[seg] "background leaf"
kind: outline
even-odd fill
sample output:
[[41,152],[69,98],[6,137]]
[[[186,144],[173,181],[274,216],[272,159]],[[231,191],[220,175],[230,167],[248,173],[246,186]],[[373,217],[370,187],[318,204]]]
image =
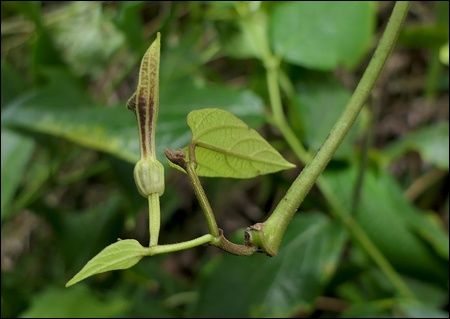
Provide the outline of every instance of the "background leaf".
[[[96,106],[84,98],[81,92],[69,87],[62,87],[52,84],[45,88],[31,93],[24,97],[11,103],[3,115],[2,120],[5,125],[16,126],[61,137],[86,147],[107,152],[133,163],[138,160],[139,154],[137,123],[134,115],[123,106],[107,108]],[[156,141],[159,158],[164,158],[162,154],[165,148],[181,148],[189,142],[189,134],[185,119],[190,110],[214,104],[234,112],[250,123],[258,125],[263,120],[262,113],[261,100],[252,92],[245,90],[237,90],[224,86],[211,84],[197,85],[191,82],[179,81],[161,91],[161,99]],[[15,115],[20,112],[20,117]]]
[[141,11],[144,3],[143,1],[133,1],[129,2],[120,2],[115,22],[118,28],[122,30],[128,42],[135,50],[139,52],[144,53],[147,47],[144,37],[143,32],[143,23],[141,15]]
[[[311,76],[306,80],[300,80],[297,85],[298,91],[296,98],[295,104],[291,111],[292,115],[290,118],[292,125],[297,126],[301,132],[308,149],[315,153],[318,150],[327,137],[331,129],[343,111],[352,94],[331,77],[317,75]],[[349,158],[353,153],[354,145],[358,138],[363,122],[360,117],[351,129],[333,157],[338,158]]]
[[250,58],[255,57],[262,60],[264,58],[262,53],[268,51],[269,45],[267,36],[268,30],[267,15],[261,11],[252,10],[250,7],[253,3],[247,3],[243,2],[236,5],[247,11],[254,11],[252,12],[247,12],[246,16],[242,17],[239,21],[239,26],[240,32],[236,34],[224,44],[227,52],[230,56],[238,58]]
[[399,307],[400,312],[406,317],[411,318],[448,318],[449,314],[447,311],[437,310],[436,308],[430,307],[426,305],[419,302],[409,301],[403,301]]
[[440,168],[448,170],[449,168],[449,126],[448,122],[442,122],[427,126],[416,131],[409,133],[399,140],[387,146],[384,154],[391,160],[396,158],[411,150],[418,151],[424,161],[435,165]]
[[370,46],[374,27],[375,17],[374,4],[366,1],[356,3],[333,1],[314,2],[307,1],[303,2],[290,2],[282,3],[274,7],[271,13],[270,33],[273,46],[276,53],[289,62],[314,69],[329,70],[342,65],[349,67],[357,65]]
[[449,64],[449,43],[448,43],[444,45],[443,45],[440,50],[440,59],[442,63],[448,66]]
[[342,251],[346,237],[341,226],[333,222],[323,215],[318,213],[298,215],[289,226],[280,254],[273,258],[257,255],[246,258],[224,255],[219,259],[212,262],[209,266],[208,273],[201,279],[200,294],[194,314],[198,316],[217,316],[236,317],[240,316],[271,317],[288,317],[300,310],[310,310],[315,300],[320,294],[333,274]]
[[26,318],[73,318],[96,317],[113,317],[122,316],[130,304],[130,301],[124,297],[111,297],[105,300],[98,298],[86,285],[79,285],[70,289],[50,287],[41,292],[34,297],[31,306],[19,317]]
[[57,227],[59,238],[57,245],[68,269],[72,273],[79,270],[90,257],[95,255],[100,250],[117,239],[117,234],[120,233],[123,223],[123,216],[120,212],[120,197],[116,194],[112,194],[108,199],[91,208],[84,211],[68,212],[66,218],[59,218]]
[[8,206],[23,177],[26,166],[31,157],[35,146],[34,141],[30,138],[11,130],[2,128],[1,133],[1,215],[2,219],[10,214],[10,208]]
[[2,60],[1,65],[1,106],[2,108],[23,92],[27,88],[26,81],[20,76],[19,72],[8,63]]
[[97,2],[73,2],[64,8],[65,12],[65,18],[55,23],[52,29],[52,34],[55,41],[55,45],[59,48],[66,63],[71,66],[73,71],[77,74],[83,75],[87,74],[94,75],[98,74],[110,60],[112,56],[122,45],[124,41],[124,35],[120,33],[107,15],[103,10],[101,3]]
[[[445,266],[449,259],[442,259],[432,252],[416,234],[418,224],[422,224],[422,228],[433,227],[423,213],[408,203],[398,186],[389,175],[367,171],[365,175],[356,215],[357,220],[373,241],[388,259],[400,270],[406,274],[419,278],[432,277],[438,281],[445,281],[448,275]],[[349,211],[353,192],[352,188],[356,180],[356,169],[350,168],[345,170],[328,171],[324,176],[333,188],[335,193]],[[437,230],[434,226],[435,231],[439,231],[440,245],[448,245],[448,237],[443,233],[443,229]],[[409,258],[414,260],[414,264],[408,263]]]

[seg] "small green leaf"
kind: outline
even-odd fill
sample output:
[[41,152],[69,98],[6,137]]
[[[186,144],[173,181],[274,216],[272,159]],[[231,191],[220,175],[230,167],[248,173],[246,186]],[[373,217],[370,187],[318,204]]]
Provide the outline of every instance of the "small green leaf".
[[104,249],[87,263],[72,279],[67,282],[66,287],[68,287],[86,278],[96,274],[113,270],[127,269],[138,263],[142,257],[146,254],[146,250],[138,241],[130,239],[125,240],[121,240],[108,246]]
[[197,165],[197,172],[199,176],[220,177],[249,178],[282,170],[295,167],[295,166],[287,161],[262,137],[254,130],[250,128],[242,121],[229,112],[220,109],[212,108],[208,108],[190,112],[187,121],[192,131],[192,143],[195,144],[195,153]]

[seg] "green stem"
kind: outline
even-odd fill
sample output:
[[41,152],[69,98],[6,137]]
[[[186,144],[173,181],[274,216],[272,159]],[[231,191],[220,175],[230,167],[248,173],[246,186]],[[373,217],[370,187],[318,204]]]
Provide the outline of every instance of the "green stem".
[[[335,218],[341,221],[348,230],[350,234],[360,246],[383,272],[386,276],[397,289],[400,292],[404,295],[412,296],[412,294],[406,285],[393,267],[368,236],[364,230],[351,215],[348,214],[330,186],[327,180],[320,176],[317,180],[317,185],[331,208],[331,212]],[[304,163],[309,163],[313,157],[307,152],[306,152],[298,139],[289,127],[287,129],[277,126],[287,142],[298,158]],[[289,80],[285,74],[281,72],[280,77],[282,87],[286,89],[286,93],[292,97],[295,93]]]
[[267,76],[267,82],[271,107],[275,124],[282,134],[298,158],[303,162],[309,162],[312,158],[310,154],[306,150],[297,138],[295,134],[292,130],[288,124],[284,114],[282,105],[281,101],[281,97],[279,85],[279,71],[278,64],[270,63],[266,62]]
[[211,245],[213,245],[223,250],[235,255],[242,256],[249,256],[256,252],[258,248],[251,245],[244,244],[246,245],[244,245],[236,244],[230,241],[223,235],[223,232],[220,228],[220,237],[216,237],[212,242],[211,240]]
[[183,151],[174,151],[169,149],[165,151],[166,157],[173,163],[181,167],[187,172],[195,192],[196,197],[200,204],[203,213],[207,221],[209,231],[213,238],[210,242],[210,244],[235,255],[244,256],[250,255],[257,251],[257,248],[248,244],[247,239],[245,245],[241,245],[230,242],[223,234],[223,230],[218,228],[212,209],[195,169],[196,164],[195,159],[195,144],[191,144],[189,147],[189,160],[187,162]]
[[[429,56],[428,60],[427,73],[425,83],[425,96],[428,102],[432,103],[435,99],[439,89],[439,78],[442,71],[443,67],[440,60],[440,51],[439,47],[433,47],[428,51]],[[442,28],[448,28],[448,12],[447,14],[448,6],[445,2],[437,2],[434,9],[436,16],[437,20],[435,26]]]
[[284,126],[276,124],[277,127],[287,142],[290,147],[294,152],[298,159],[304,163],[309,163],[312,159],[313,158],[311,154],[306,150],[297,137],[289,125],[286,123]]
[[266,60],[265,64],[267,72],[267,76],[266,76],[270,102],[275,123],[280,126],[286,123],[286,120],[284,114],[281,100],[281,96],[278,83],[279,83],[278,74],[278,64],[272,63]]
[[212,209],[208,200],[206,194],[196,173],[195,168],[195,162],[191,159],[186,164],[186,170],[192,185],[197,198],[200,204],[203,213],[207,222],[209,233],[215,237],[219,237],[220,235],[219,229],[213,213]]
[[211,242],[215,238],[211,234],[207,234],[200,237],[188,241],[172,244],[154,246],[147,248],[146,256],[151,256],[159,254],[168,253],[189,249],[198,246],[206,244]]
[[148,196],[149,208],[149,247],[158,245],[159,234],[160,230],[160,210],[159,193],[154,193]]
[[405,295],[411,295],[410,291],[393,268],[376,247],[364,231],[343,208],[326,181],[319,176],[337,149],[356,118],[380,73],[385,62],[394,45],[408,8],[408,2],[397,2],[389,22],[371,61],[344,112],[333,128],[330,135],[311,162],[311,156],[304,148],[288,125],[283,113],[277,78],[278,69],[268,68],[267,79],[272,107],[276,126],[278,127],[288,143],[302,162],[309,163],[294,182],[285,196],[277,206],[272,214],[259,230],[250,231],[252,242],[272,255],[276,254],[287,226],[303,200],[317,179],[319,188],[332,206],[334,214],[346,225],[350,232],[384,272],[400,292]]
[[[193,156],[190,156],[190,161],[186,163],[186,170],[192,184],[194,191],[199,202],[205,217],[207,221],[209,231],[212,236],[214,236],[214,240],[211,241],[211,245],[213,245],[235,255],[246,256],[253,254],[257,250],[256,247],[248,245],[243,245],[235,244],[226,239],[224,235],[222,230],[218,228],[211,206],[208,200],[202,185],[195,170],[195,162],[192,160]],[[193,147],[191,146],[191,153],[193,153]]]
[[439,82],[439,77],[441,73],[442,67],[440,60],[440,52],[439,48],[432,48],[428,54],[429,54],[426,79],[425,82],[425,96],[427,100],[431,103],[433,102],[436,96],[438,90]]

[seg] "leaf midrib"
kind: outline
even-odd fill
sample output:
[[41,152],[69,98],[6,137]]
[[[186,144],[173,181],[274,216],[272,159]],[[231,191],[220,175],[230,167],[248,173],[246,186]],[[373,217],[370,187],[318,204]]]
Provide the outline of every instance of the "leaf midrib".
[[[288,168],[292,168],[295,167],[293,164],[287,163],[288,164],[276,162],[257,158],[253,158],[247,155],[238,153],[218,147],[215,146],[204,142],[192,140],[196,147],[201,147],[209,150],[227,155],[236,157],[253,162],[259,162],[264,164],[268,164],[280,167]],[[269,151],[271,150],[266,150]]]

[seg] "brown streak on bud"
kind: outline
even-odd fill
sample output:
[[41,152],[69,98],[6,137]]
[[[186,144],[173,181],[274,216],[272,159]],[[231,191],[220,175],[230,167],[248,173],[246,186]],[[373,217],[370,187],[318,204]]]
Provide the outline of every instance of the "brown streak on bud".
[[144,97],[143,97],[141,92],[138,92],[138,94],[137,113],[136,113],[139,118],[139,129],[141,137],[141,141],[143,154],[147,154],[147,140],[145,131],[146,115],[146,108],[145,106],[146,102]]

